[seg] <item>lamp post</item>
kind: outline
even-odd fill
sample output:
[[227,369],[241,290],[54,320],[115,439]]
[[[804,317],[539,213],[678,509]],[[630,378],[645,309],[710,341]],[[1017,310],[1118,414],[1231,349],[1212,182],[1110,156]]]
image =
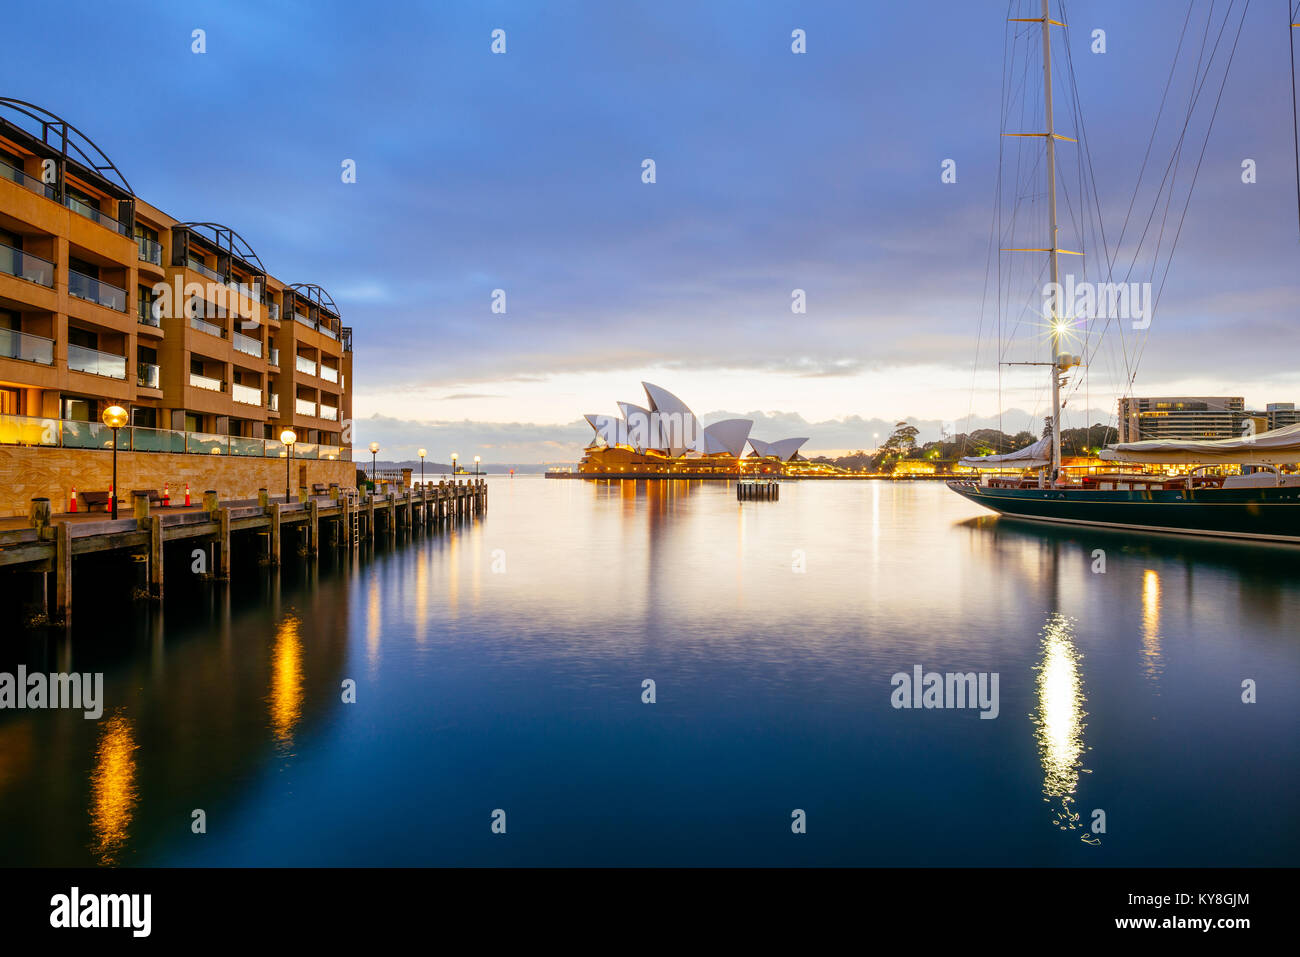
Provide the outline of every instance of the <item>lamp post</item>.
[[286,447],[286,504],[290,503],[290,473],[293,447],[296,442],[296,434],[290,429],[284,429],[280,435],[280,440]]
[[481,459],[479,455],[475,455],[474,459],[475,465],[475,476],[477,477],[479,474],[479,466]]
[[457,467],[458,453],[452,451],[451,455],[452,469],[452,474],[454,477],[457,473]]
[[101,421],[113,431],[113,441],[111,511],[111,518],[115,521],[118,517],[117,472],[117,461],[118,431],[127,424],[128,415],[124,407],[113,405],[104,410]]
[[418,451],[418,455],[420,459],[420,483],[422,487],[424,484],[424,461],[427,454],[427,450],[421,447]]
[[376,471],[377,459],[377,454],[380,449],[379,442],[371,442],[369,445],[369,450],[372,454],[372,469],[371,478],[372,490],[375,486]]

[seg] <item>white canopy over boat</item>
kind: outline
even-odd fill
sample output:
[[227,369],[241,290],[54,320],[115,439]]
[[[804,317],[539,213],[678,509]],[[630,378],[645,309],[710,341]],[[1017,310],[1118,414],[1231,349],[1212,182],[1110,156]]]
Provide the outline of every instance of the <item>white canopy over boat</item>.
[[962,457],[960,464],[967,467],[995,469],[1012,468],[1039,468],[1051,465],[1052,449],[1052,442],[1050,434],[1029,446],[1013,452],[994,455]]
[[1102,450],[1099,457],[1106,461],[1204,465],[1227,464],[1268,464],[1275,465],[1300,463],[1300,423],[1265,432],[1230,439],[1214,440],[1189,440],[1161,439],[1124,443]]

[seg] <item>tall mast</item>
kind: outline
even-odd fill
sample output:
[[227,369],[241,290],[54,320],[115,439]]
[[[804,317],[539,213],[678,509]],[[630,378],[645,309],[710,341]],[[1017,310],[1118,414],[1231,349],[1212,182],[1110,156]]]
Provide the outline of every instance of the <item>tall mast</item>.
[[[1051,69],[1050,0],[1042,0],[1042,17],[1041,24],[1043,56],[1046,161],[1049,219],[1048,251],[1052,289],[1059,289],[1058,235],[1052,74]],[[1050,372],[1052,383],[1052,460],[1053,477],[1057,474],[1061,463],[1060,415],[1060,371],[1058,367],[1061,333],[1056,307],[1060,297],[1054,295],[1050,329]]]

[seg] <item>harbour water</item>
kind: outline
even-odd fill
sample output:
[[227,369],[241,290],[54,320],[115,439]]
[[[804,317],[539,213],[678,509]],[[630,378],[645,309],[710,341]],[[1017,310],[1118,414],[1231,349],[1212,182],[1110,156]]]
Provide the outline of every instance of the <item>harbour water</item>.
[[[1291,809],[1300,777],[1300,592],[1295,549],[1032,526],[993,518],[936,483],[786,482],[778,502],[740,502],[724,483],[560,482],[522,476],[494,479],[483,520],[312,565],[292,559],[277,573],[243,556],[230,587],[174,579],[161,612],[112,591],[80,595],[71,636],[7,629],[0,670],[104,672],[104,718],[91,722],[78,711],[0,711],[0,859],[7,864],[236,865],[1281,865],[1297,860],[1300,830]],[[898,708],[893,675],[931,672],[996,675],[997,708]],[[346,680],[355,681],[355,704],[342,701]],[[1255,703],[1242,702],[1245,681],[1255,682]],[[191,827],[201,808],[207,832]],[[801,810],[807,833],[791,829]]]

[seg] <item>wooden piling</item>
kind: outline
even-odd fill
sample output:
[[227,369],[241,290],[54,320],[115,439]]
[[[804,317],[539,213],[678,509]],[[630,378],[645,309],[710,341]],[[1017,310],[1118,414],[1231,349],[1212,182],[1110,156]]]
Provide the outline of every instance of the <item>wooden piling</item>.
[[155,600],[161,600],[163,596],[164,558],[162,519],[161,514],[151,515],[150,521],[149,568],[149,593],[151,598]]
[[58,524],[55,540],[55,561],[56,587],[55,620],[69,625],[71,617],[72,585],[72,548],[71,523],[65,521]]

